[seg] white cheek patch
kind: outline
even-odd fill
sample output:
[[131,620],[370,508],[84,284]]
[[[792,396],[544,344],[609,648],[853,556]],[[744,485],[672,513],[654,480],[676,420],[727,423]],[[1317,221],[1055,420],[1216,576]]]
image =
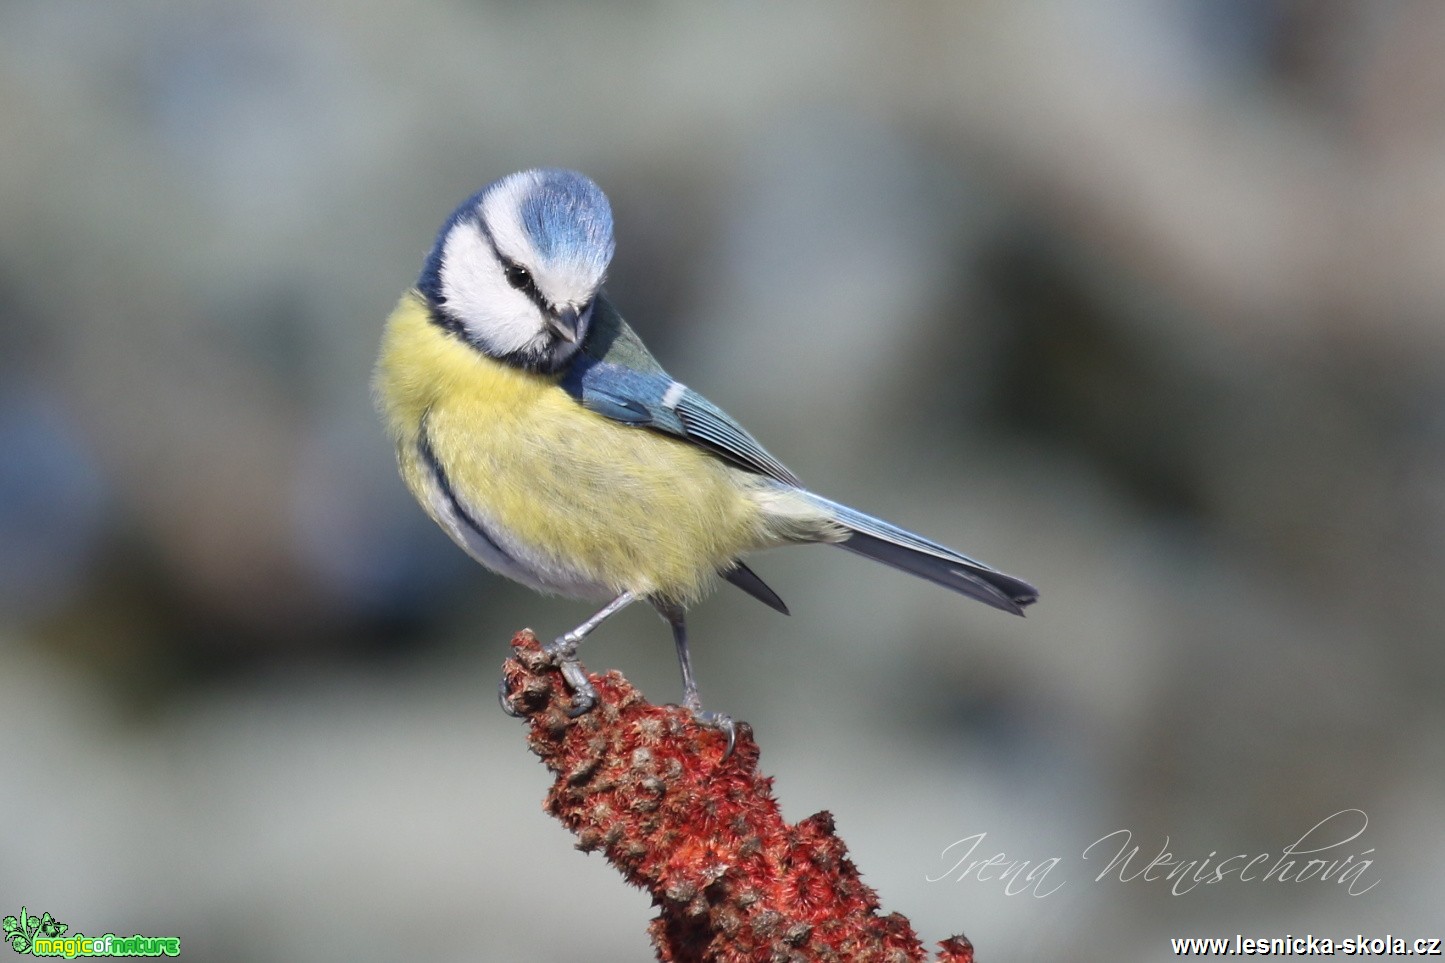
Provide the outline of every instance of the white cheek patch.
[[441,291],[447,311],[459,320],[470,334],[495,354],[506,355],[525,349],[545,334],[545,321],[529,298],[508,283],[487,239],[475,222],[465,221],[454,226],[444,244],[440,276]]

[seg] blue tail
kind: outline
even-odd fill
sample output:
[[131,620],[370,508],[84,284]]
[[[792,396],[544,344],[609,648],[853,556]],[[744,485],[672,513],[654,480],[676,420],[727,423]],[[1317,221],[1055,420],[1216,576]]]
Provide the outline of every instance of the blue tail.
[[829,512],[835,522],[851,533],[839,545],[848,550],[933,582],[999,609],[1022,616],[1024,607],[1038,600],[1038,590],[1029,583],[1001,572],[951,549],[864,513],[809,492],[805,495],[810,501]]

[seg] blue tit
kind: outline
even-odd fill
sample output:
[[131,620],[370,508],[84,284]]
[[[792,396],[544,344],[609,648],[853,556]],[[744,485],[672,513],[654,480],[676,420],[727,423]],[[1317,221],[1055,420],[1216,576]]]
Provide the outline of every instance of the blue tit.
[[387,321],[373,386],[377,404],[396,447],[400,473],[418,502],[458,545],[483,564],[539,591],[611,600],[591,618],[544,647],[572,688],[574,714],[589,710],[597,695],[576,659],[577,647],[603,620],[637,600],[648,601],[671,626],[684,685],[684,703],[699,721],[734,735],[730,718],[703,710],[688,653],[684,608],[702,597],[719,576],[786,615],[784,602],[741,560],[748,552],[795,543],[832,543],[1017,615],[1038,597],[1033,585],[899,527],[814,494],[731,417],[665,372],[601,290],[615,248],[610,202],[594,182],[576,172],[540,168],[506,176],[467,199],[443,224],[415,286],[404,295]]

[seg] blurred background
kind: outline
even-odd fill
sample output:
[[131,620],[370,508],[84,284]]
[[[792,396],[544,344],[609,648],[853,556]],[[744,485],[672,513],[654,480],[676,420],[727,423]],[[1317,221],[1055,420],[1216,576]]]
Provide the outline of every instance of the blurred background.
[[[789,820],[829,808],[867,881],[930,942],[964,930],[986,960],[1167,958],[1170,935],[1441,935],[1445,754],[1440,599],[1445,551],[1445,5],[1277,0],[727,4],[80,0],[8,0],[0,5],[0,866],[0,912],[50,911],[76,931],[180,936],[186,957],[214,960],[647,960],[649,904],[539,810],[549,778],[494,700],[499,667],[516,628],[556,635],[589,614],[588,605],[535,596],[484,572],[447,541],[405,494],[367,393],[380,327],[453,206],[484,183],[527,165],[578,167],[610,193],[618,227],[611,295],[672,372],[730,411],[815,487],[1037,582],[1043,600],[1021,621],[830,549],[783,550],[753,561],[795,611],[786,621],[727,587],[693,615],[694,652],[707,702],[753,724]],[[1105,878],[1096,838],[1127,828],[1143,855],[1278,854],[1322,819],[1355,808],[1370,820],[1334,831],[1332,856],[1373,860],[1358,886],[1230,880],[1176,896],[1163,884]],[[666,627],[637,609],[609,624],[583,652],[591,669],[619,668],[660,703],[681,691]],[[1047,898],[952,875],[945,847],[981,832],[976,858],[1061,859]]]

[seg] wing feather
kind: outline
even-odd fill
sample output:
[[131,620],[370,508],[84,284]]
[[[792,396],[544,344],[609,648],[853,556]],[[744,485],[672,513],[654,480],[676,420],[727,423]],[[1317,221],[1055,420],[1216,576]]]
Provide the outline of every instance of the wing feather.
[[588,409],[620,423],[652,429],[697,444],[746,469],[792,486],[802,487],[800,480],[727,414],[700,395],[677,382],[662,371],[640,371],[584,354],[577,358],[561,385]]

